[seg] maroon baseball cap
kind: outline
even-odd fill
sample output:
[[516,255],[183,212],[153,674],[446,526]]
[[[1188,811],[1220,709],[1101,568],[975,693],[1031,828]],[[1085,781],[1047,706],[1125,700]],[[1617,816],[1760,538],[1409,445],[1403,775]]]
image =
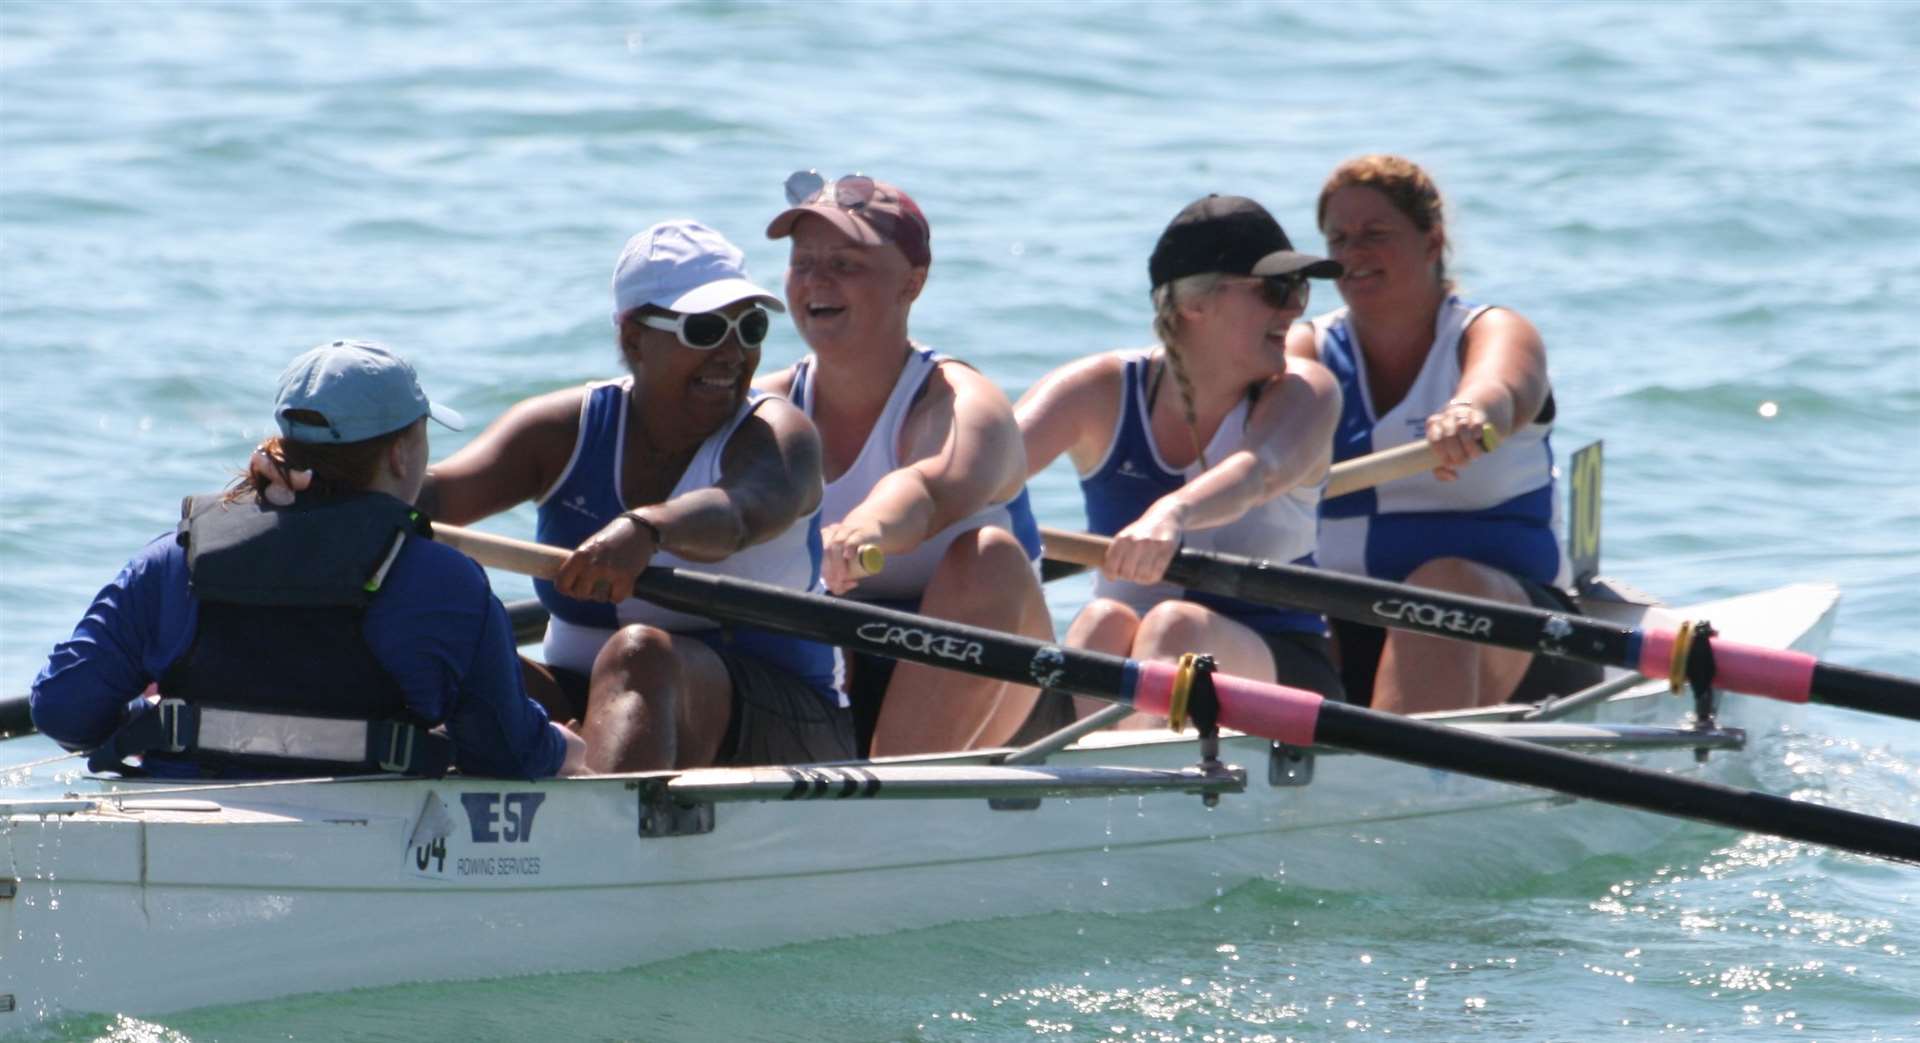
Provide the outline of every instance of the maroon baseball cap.
[[809,213],[824,218],[856,243],[872,246],[890,243],[897,247],[913,267],[927,267],[931,264],[930,229],[924,214],[910,196],[895,185],[856,174],[829,182],[811,170],[797,172],[787,179],[787,195],[790,206],[771,221],[766,234],[771,240],[789,237],[798,218]]

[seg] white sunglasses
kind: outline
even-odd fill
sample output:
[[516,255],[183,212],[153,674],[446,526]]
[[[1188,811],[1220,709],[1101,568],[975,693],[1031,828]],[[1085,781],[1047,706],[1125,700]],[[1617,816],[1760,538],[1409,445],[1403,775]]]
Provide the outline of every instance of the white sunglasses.
[[710,350],[720,345],[728,335],[737,331],[740,343],[748,349],[759,347],[769,334],[771,321],[767,309],[755,306],[731,319],[719,312],[683,313],[672,316],[644,315],[638,320],[648,328],[675,333],[684,346],[697,350]]

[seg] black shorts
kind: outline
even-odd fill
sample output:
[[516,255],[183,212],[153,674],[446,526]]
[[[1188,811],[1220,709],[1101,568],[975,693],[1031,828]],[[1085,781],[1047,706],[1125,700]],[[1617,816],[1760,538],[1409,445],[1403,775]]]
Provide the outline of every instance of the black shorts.
[[[855,759],[853,729],[848,710],[827,704],[813,688],[797,678],[758,659],[717,649],[712,649],[726,667],[732,687],[730,723],[720,745],[715,766],[742,766],[830,762]],[[547,666],[569,700],[585,710],[591,680],[583,673]]]
[[1323,635],[1304,632],[1284,631],[1258,632],[1268,648],[1274,662],[1276,684],[1312,691],[1334,701],[1347,701],[1342,677],[1333,662],[1330,639]]
[[[1332,623],[1341,658],[1340,672],[1347,690],[1358,705],[1370,705],[1379,659],[1384,646],[1385,630],[1381,627],[1335,619]],[[1603,678],[1603,668],[1598,665],[1554,656],[1535,655],[1507,702],[1518,703],[1539,702],[1550,696],[1569,694],[1598,683]],[[1554,612],[1577,613],[1577,607],[1566,593],[1521,577],[1513,576],[1527,594],[1531,607]]]

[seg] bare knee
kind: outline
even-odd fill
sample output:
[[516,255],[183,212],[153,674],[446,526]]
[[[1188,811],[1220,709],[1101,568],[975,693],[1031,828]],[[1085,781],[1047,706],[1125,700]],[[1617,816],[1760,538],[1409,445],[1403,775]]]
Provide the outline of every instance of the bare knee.
[[1067,639],[1069,644],[1076,647],[1122,655],[1130,654],[1135,635],[1140,623],[1140,617],[1132,608],[1121,602],[1106,598],[1096,598],[1085,605],[1070,624]]
[[1142,617],[1134,643],[1135,655],[1145,658],[1202,650],[1209,632],[1212,615],[1207,609],[1188,601],[1171,600],[1158,603]]
[[1038,585],[1027,551],[1010,532],[995,526],[985,526],[960,535],[946,549],[923,593],[922,611],[949,618],[964,617],[970,620],[990,617],[1010,623],[1018,620],[1025,606],[1025,597],[1014,596]]
[[594,687],[599,688],[602,677],[611,680],[629,680],[635,683],[620,686],[632,690],[647,686],[644,682],[669,678],[678,672],[678,659],[675,653],[672,634],[652,626],[634,624],[620,628],[604,645],[596,658],[593,668]]
[[597,772],[652,770],[673,767],[677,754],[676,705],[680,698],[680,666],[670,635],[653,627],[634,625],[619,629],[602,647],[593,668],[583,735],[588,745],[588,767]]
[[1527,600],[1524,591],[1512,577],[1493,567],[1458,557],[1442,557],[1428,560],[1414,570],[1407,578],[1407,584],[1434,590],[1523,604]]

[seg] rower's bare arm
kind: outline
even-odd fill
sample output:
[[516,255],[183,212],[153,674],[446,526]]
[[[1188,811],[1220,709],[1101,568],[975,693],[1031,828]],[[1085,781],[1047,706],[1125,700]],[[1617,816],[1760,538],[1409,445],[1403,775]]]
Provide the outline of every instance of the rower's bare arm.
[[1315,362],[1319,361],[1315,332],[1313,326],[1307,322],[1296,322],[1288,328],[1285,349],[1286,356]]
[[797,520],[817,510],[822,494],[822,464],[820,438],[809,420],[787,401],[777,398],[765,401],[735,431],[722,454],[720,480],[715,484],[643,509],[644,516],[661,530],[663,547],[691,561],[714,562],[780,535]]
[[570,388],[518,402],[467,445],[430,468],[417,504],[430,517],[453,524],[466,525],[542,495],[556,482],[572,454],[585,389]]
[[1490,308],[1468,328],[1463,344],[1462,378],[1452,397],[1457,401],[1469,401],[1480,407],[1502,436],[1508,435],[1537,416],[1545,402],[1548,386],[1546,355],[1543,340],[1535,327],[1525,317],[1505,308]]
[[1089,474],[1105,456],[1118,419],[1124,382],[1124,368],[1119,354],[1107,353],[1083,358],[1051,372],[1021,397],[1014,410],[1025,448],[1027,476],[1037,474],[1065,452],[1080,475]]
[[795,367],[789,366],[784,368],[757,376],[752,383],[753,388],[764,393],[790,399]]
[[906,551],[933,534],[995,502],[1015,496],[1026,478],[1025,451],[1011,405],[998,387],[976,371],[957,362],[939,366],[928,380],[926,395],[914,407],[903,426],[899,458],[905,465],[884,478],[853,513],[882,521],[887,539],[880,545],[887,551]]
[[1548,394],[1544,345],[1536,329],[1525,318],[1509,310],[1495,307],[1482,314],[1468,327],[1461,345],[1462,377],[1447,405],[1427,419],[1425,436],[1442,462],[1433,473],[1442,480],[1456,479],[1459,469],[1487,451],[1482,434],[1489,423],[1503,437],[1537,416]]
[[1289,357],[1286,372],[1270,382],[1249,416],[1244,447],[1210,467],[1205,473],[1153,504],[1136,525],[1153,526],[1157,521],[1172,522],[1187,530],[1212,528],[1231,523],[1255,507],[1302,484],[1319,481],[1328,471],[1333,436],[1340,409],[1340,390],[1330,373],[1316,361]]

